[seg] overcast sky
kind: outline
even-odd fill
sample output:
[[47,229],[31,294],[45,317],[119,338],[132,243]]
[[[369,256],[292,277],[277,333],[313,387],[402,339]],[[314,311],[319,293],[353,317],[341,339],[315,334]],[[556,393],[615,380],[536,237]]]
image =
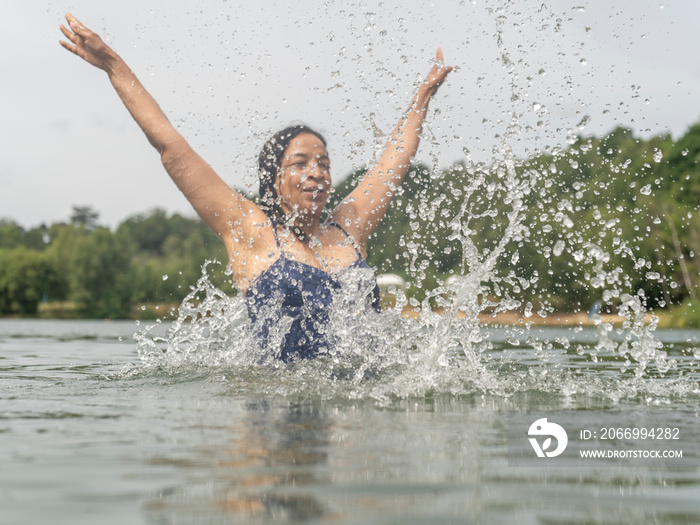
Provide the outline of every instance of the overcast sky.
[[69,11],[104,38],[124,58],[188,140],[230,185],[248,191],[257,188],[255,160],[265,138],[288,124],[303,121],[327,135],[335,180],[374,158],[375,132],[389,133],[410,99],[418,79],[428,71],[437,46],[442,46],[447,64],[458,66],[431,104],[429,140],[424,140],[417,157],[442,169],[470,155],[475,161],[490,162],[514,114],[523,132],[507,141],[519,156],[562,144],[587,121],[583,133],[600,135],[621,124],[643,137],[670,132],[675,138],[700,119],[700,31],[700,2],[696,0],[510,0],[407,0],[374,2],[354,0],[296,1],[182,0],[70,0],[66,1],[12,0],[4,8],[0,70],[2,74],[2,155],[0,159],[0,217],[10,217],[26,227],[68,219],[73,205],[88,205],[101,212],[100,222],[113,227],[128,216],[159,207],[193,216],[188,204],[168,178],[157,157],[112,90],[106,75],[58,46],[63,13]]

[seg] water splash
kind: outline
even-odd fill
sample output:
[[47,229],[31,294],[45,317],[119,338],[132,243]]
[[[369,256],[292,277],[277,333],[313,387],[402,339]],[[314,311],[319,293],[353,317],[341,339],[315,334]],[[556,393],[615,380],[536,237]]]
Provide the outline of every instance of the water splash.
[[[147,328],[136,335],[142,365],[139,372],[174,374],[191,372],[227,383],[233,391],[289,396],[310,395],[356,399],[372,398],[379,401],[437,394],[470,395],[486,393],[505,397],[526,393],[539,393],[571,399],[578,396],[599,397],[611,402],[640,398],[651,404],[672,396],[699,396],[697,359],[690,345],[678,347],[671,357],[655,334],[658,321],[646,311],[644,296],[632,288],[633,279],[620,268],[612,267],[610,253],[598,240],[615,231],[617,223],[596,209],[583,225],[574,204],[585,197],[585,183],[576,183],[571,196],[552,202],[552,181],[558,172],[557,163],[564,158],[574,170],[583,162],[554,147],[550,164],[537,169],[518,160],[512,148],[523,132],[522,122],[534,113],[540,130],[549,110],[540,102],[531,102],[519,79],[519,60],[512,58],[502,30],[508,19],[501,11],[495,16],[497,44],[503,68],[510,79],[509,119],[489,166],[473,163],[467,147],[460,177],[446,178],[434,167],[429,179],[441,189],[436,199],[424,199],[420,205],[406,204],[412,234],[419,229],[419,218],[436,219],[445,208],[458,210],[447,219],[453,240],[461,251],[461,271],[430,288],[427,270],[430,263],[415,237],[406,234],[400,241],[406,248],[411,285],[423,292],[419,302],[398,291],[395,307],[378,315],[363,307],[365,290],[335,297],[330,317],[330,331],[337,335],[338,344],[324,356],[287,365],[272,359],[261,360],[257,344],[248,327],[245,301],[213,287],[206,270],[182,304],[177,318],[163,335],[155,335],[158,326]],[[594,339],[580,342],[589,333],[578,327],[553,336],[534,332],[528,319],[552,313],[545,300],[538,307],[523,299],[524,291],[538,286],[540,275],[521,275],[515,270],[526,250],[534,250],[549,259],[571,254],[587,290],[600,296],[603,306],[616,312],[623,322],[618,327],[598,313],[592,315]],[[495,329],[485,326],[480,318],[516,311],[523,321],[514,326]],[[565,142],[585,154],[590,146],[577,137],[592,119],[586,115],[566,133]],[[635,271],[646,271],[645,262],[637,258],[633,248],[620,242],[614,249],[636,263]],[[571,233],[550,243],[544,238],[556,221]],[[370,114],[376,153],[386,139]],[[536,230],[525,213],[533,206],[543,210]],[[274,334],[281,342],[292,320],[282,321]],[[498,261],[510,260],[512,269],[499,274]],[[402,316],[406,310],[420,310],[417,320]],[[482,237],[485,223],[495,232],[489,240]],[[638,190],[644,196],[652,193],[650,184]],[[657,149],[652,160],[660,163],[663,154]],[[451,199],[458,205],[446,208]],[[622,169],[611,165],[611,173]]]
[[[365,306],[367,291],[344,287],[345,292],[333,299],[329,330],[337,336],[338,345],[316,359],[288,364],[270,358],[262,360],[248,325],[245,300],[219,290],[210,282],[206,263],[202,275],[180,307],[179,315],[164,335],[156,336],[152,326],[137,334],[142,373],[193,374],[228,383],[231,389],[267,395],[341,397],[348,399],[374,399],[384,404],[398,398],[438,394],[471,395],[482,393],[506,397],[539,392],[570,399],[577,396],[601,397],[613,402],[643,397],[656,401],[673,396],[697,396],[700,392],[694,354],[669,358],[663,344],[654,336],[657,321],[646,312],[643,295],[623,293],[618,271],[606,268],[611,258],[600,246],[588,242],[580,251],[579,264],[592,266],[587,276],[589,289],[600,291],[607,302],[619,299],[618,313],[624,321],[618,328],[595,313],[595,339],[577,344],[576,328],[556,337],[533,333],[529,322],[496,330],[481,323],[480,315],[523,310],[524,320],[534,315],[532,304],[523,304],[518,292],[538,281],[514,274],[498,275],[498,259],[514,259],[512,247],[532,236],[525,218],[525,199],[540,190],[548,173],[520,169],[507,143],[520,132],[515,117],[504,135],[502,155],[490,168],[468,173],[467,184],[460,188],[458,213],[448,219],[453,239],[461,245],[462,271],[426,293],[420,304],[398,291],[395,306],[379,315]],[[480,233],[472,224],[483,215],[500,222],[500,234],[490,247],[478,242]],[[426,276],[419,249],[408,242],[414,281],[419,284]],[[426,200],[418,213],[426,217],[436,214],[442,202]],[[502,194],[506,211],[493,218],[491,200]],[[281,342],[292,321],[281,321],[275,334]],[[414,306],[421,311],[417,319],[406,318],[401,314]],[[566,245],[559,244],[552,252],[563,252]],[[435,177],[442,184],[455,182]],[[349,281],[362,281],[349,274]]]

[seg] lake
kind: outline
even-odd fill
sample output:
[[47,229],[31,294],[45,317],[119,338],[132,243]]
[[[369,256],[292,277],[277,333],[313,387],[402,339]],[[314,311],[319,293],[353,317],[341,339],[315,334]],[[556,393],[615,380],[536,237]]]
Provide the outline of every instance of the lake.
[[[700,331],[657,331],[650,335],[667,361],[649,359],[643,367],[619,355],[610,344],[599,345],[602,333],[594,328],[533,328],[528,330],[482,327],[485,343],[470,366],[475,378],[448,375],[432,382],[429,388],[405,386],[416,380],[403,376],[403,390],[382,388],[397,382],[389,368],[362,382],[340,376],[319,380],[309,368],[287,369],[198,362],[170,367],[146,365],[139,357],[133,335],[143,328],[132,321],[63,321],[2,319],[0,327],[0,524],[70,523],[107,524],[263,523],[424,524],[431,523],[543,524],[700,523],[700,465],[698,424]],[[557,464],[569,451],[590,445],[630,453],[645,448],[683,451],[677,460],[605,458],[587,462],[568,456],[568,463]],[[538,439],[530,424],[544,417],[567,430],[569,447],[560,457],[538,458],[529,438]],[[617,427],[646,432],[645,444],[617,431]],[[648,436],[653,429],[676,429],[677,436]],[[541,450],[552,452],[554,440],[539,440]],[[431,368],[431,375],[452,366],[451,361]],[[584,430],[599,435],[583,442]],[[610,341],[625,339],[612,330]]]

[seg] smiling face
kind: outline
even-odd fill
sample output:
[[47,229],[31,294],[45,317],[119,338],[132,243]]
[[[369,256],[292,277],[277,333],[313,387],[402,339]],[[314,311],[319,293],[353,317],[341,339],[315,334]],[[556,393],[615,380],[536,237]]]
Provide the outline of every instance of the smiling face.
[[322,141],[314,135],[309,133],[301,133],[292,139],[283,154],[279,171],[275,182],[277,193],[281,200],[281,207],[285,213],[300,218],[305,222],[319,217],[328,200],[331,186],[330,169],[330,163],[327,151]]

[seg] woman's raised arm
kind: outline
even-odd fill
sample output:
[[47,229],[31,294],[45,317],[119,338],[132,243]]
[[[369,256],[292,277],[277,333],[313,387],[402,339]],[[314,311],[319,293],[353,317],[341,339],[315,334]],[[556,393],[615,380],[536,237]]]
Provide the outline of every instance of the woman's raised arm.
[[406,175],[411,161],[418,149],[422,127],[427,111],[429,102],[453,67],[444,67],[442,51],[438,48],[435,63],[411,103],[408,110],[401,118],[386,144],[382,154],[376,165],[367,172],[358,185],[336,208],[331,214],[330,220],[342,224],[364,250],[368,238],[384,216],[398,188]]
[[117,53],[104,43],[99,36],[86,27],[71,15],[67,13],[66,17],[70,30],[61,24],[60,29],[69,42],[59,41],[62,46],[94,66],[105,71],[118,95],[149,141],[160,154],[163,165],[172,179],[207,225],[223,239],[230,233],[232,223],[242,217],[250,217],[255,205],[227,185],[191,147],[169,121],[156,102]]

